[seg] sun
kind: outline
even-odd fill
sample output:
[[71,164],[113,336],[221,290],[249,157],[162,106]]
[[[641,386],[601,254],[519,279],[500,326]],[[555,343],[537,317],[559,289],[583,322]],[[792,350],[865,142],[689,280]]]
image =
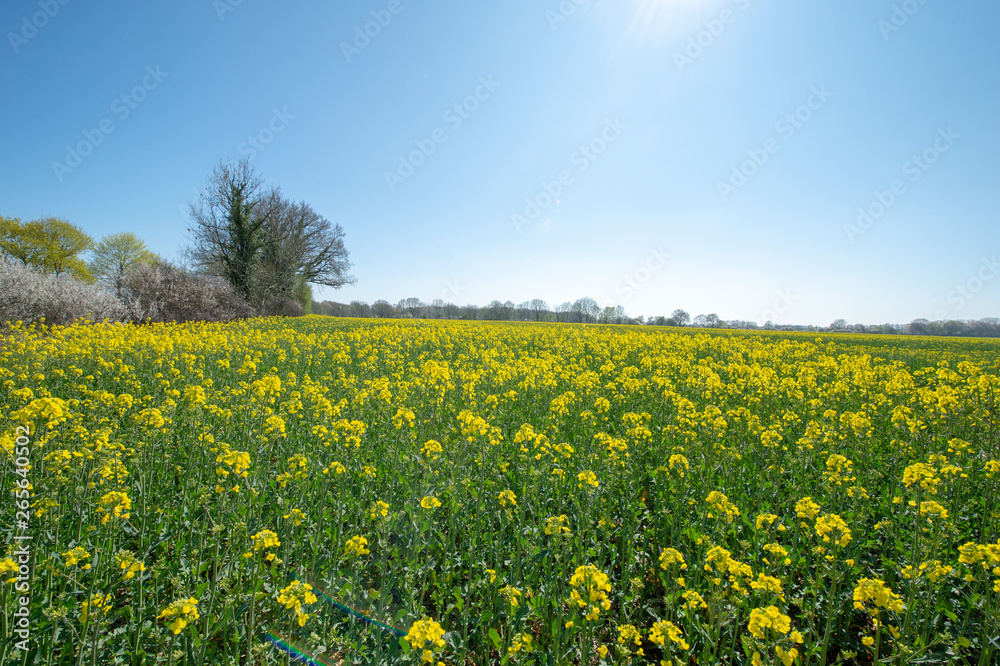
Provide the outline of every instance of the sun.
[[685,14],[696,13],[705,0],[633,0],[630,19],[625,38],[641,46],[646,40],[662,40],[674,30]]

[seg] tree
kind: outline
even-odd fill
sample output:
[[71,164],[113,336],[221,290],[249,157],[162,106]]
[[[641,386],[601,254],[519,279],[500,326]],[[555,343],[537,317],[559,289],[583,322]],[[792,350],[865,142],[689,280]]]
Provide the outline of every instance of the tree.
[[211,175],[200,202],[190,207],[192,246],[190,252],[195,264],[206,272],[222,277],[260,311],[281,308],[303,291],[302,283],[317,284],[337,288],[355,281],[347,272],[350,267],[342,228],[329,222],[304,202],[293,203],[283,198],[279,189],[267,186],[248,160],[237,162],[220,162]]
[[593,298],[587,297],[582,297],[572,304],[572,310],[577,316],[578,322],[591,322],[596,321],[601,310],[598,304]]
[[286,293],[295,285],[302,282],[337,288],[356,281],[348,273],[351,266],[344,242],[344,233],[339,224],[334,225],[320,215],[306,202],[294,203],[287,201],[278,193],[274,213],[263,226],[263,245],[256,288],[261,291],[262,300]]
[[253,282],[265,242],[263,230],[265,224],[277,214],[279,194],[274,190],[267,189],[247,158],[237,163],[220,162],[213,171],[200,201],[190,206],[189,212],[193,225],[188,231],[192,236],[192,253],[195,263],[202,269],[225,278],[241,296],[254,303]]
[[374,302],[371,307],[372,314],[377,318],[392,318],[395,316],[396,312],[392,305],[383,299],[381,299]]
[[831,331],[840,332],[846,332],[848,329],[848,322],[844,319],[840,318],[831,323],[830,328]]
[[713,328],[717,328],[721,326],[723,322],[716,313],[711,313],[705,316],[705,326]]
[[415,318],[419,317],[421,311],[424,307],[423,303],[419,298],[413,297],[408,297],[410,298],[401,299],[395,308],[402,312],[406,312],[410,317]]
[[351,317],[368,318],[372,316],[372,307],[362,301],[354,300],[349,304]]
[[54,217],[46,217],[23,223],[18,219],[0,218],[0,248],[7,254],[22,262],[26,266],[32,266],[57,277],[61,275],[68,274],[77,279],[87,282],[93,281],[86,264],[79,255],[93,247],[93,240],[86,232],[65,220]]
[[682,309],[675,309],[669,318],[673,319],[677,326],[686,326],[691,320],[690,314]]
[[534,321],[540,321],[541,317],[548,311],[549,307],[545,300],[539,299],[532,299],[529,305]]
[[147,249],[144,242],[131,232],[124,232],[103,237],[93,250],[93,255],[89,264],[89,269],[92,275],[108,287],[114,289],[118,297],[121,298],[127,274],[141,265],[148,265],[153,263],[157,256]]
[[615,307],[609,305],[604,308],[600,313],[598,317],[598,322],[602,324],[611,324],[615,323]]

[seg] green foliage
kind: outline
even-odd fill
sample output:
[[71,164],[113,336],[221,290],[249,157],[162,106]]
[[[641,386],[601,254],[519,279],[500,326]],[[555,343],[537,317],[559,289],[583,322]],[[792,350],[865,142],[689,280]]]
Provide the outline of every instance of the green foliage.
[[150,265],[156,260],[156,255],[148,250],[144,242],[133,233],[125,232],[106,236],[95,246],[89,268],[92,275],[116,291],[117,296],[121,298],[126,274],[142,265]]
[[80,255],[93,247],[93,240],[86,232],[65,220],[53,217],[46,217],[22,223],[19,219],[0,218],[0,249],[24,264],[58,276],[68,274],[77,279],[87,282],[94,282],[87,267]]
[[295,298],[302,306],[304,315],[308,315],[313,313],[312,304],[312,288],[310,284],[304,280],[299,279],[298,286],[296,290]]

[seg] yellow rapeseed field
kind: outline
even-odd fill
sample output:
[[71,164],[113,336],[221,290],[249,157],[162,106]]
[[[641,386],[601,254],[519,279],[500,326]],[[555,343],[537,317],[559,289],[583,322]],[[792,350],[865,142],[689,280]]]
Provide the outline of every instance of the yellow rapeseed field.
[[0,558],[1,664],[661,664],[996,663],[1000,650],[1000,516],[999,346],[983,341],[533,324],[343,320],[310,317],[213,324],[126,326],[103,324],[55,328],[10,326],[0,339],[5,551]]

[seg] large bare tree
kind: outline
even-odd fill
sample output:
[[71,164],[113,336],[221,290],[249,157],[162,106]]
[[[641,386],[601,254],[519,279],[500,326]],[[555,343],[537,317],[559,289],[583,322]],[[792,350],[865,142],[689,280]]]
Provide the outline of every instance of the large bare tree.
[[287,302],[308,291],[305,287],[310,283],[337,288],[355,281],[348,273],[350,266],[342,228],[329,222],[304,202],[294,203],[285,199],[278,188],[268,186],[247,159],[237,162],[220,162],[213,172],[200,201],[190,206],[192,247],[190,253],[195,264],[204,271],[223,277],[250,303],[262,311],[269,309],[269,304]]
[[192,242],[191,255],[199,269],[224,278],[250,303],[255,303],[254,283],[261,253],[264,247],[264,226],[277,214],[279,194],[275,189],[268,189],[248,159],[237,162],[221,162],[214,170],[200,199],[188,208],[193,225],[189,229]]

